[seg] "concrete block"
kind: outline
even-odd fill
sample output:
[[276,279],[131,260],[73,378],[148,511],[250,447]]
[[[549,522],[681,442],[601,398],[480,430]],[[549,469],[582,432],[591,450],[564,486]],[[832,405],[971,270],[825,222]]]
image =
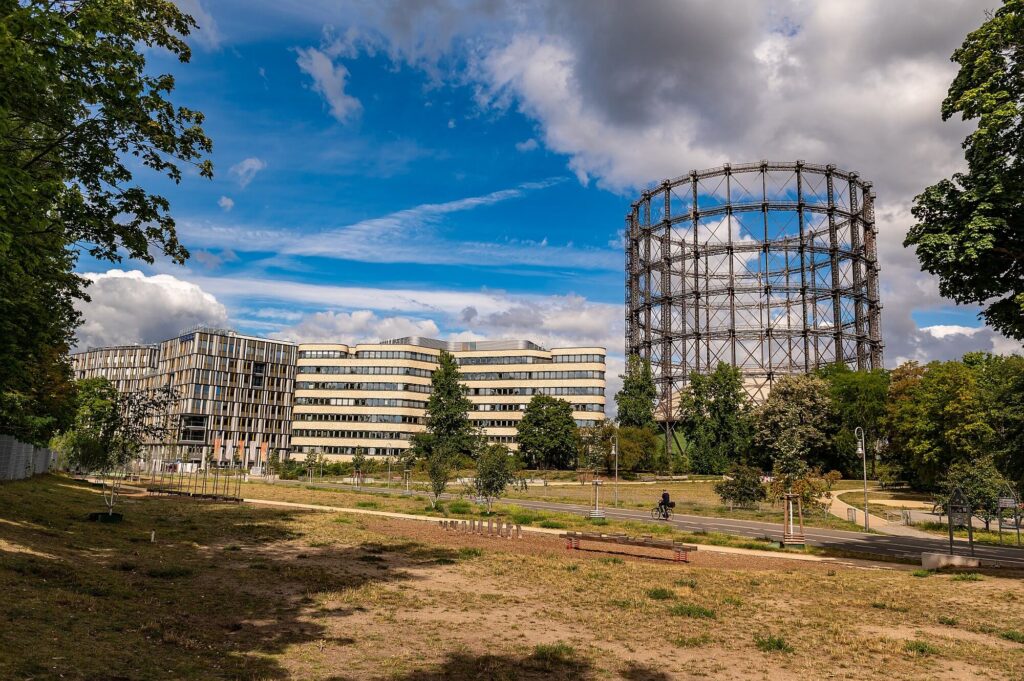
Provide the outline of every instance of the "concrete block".
[[980,567],[980,559],[974,557],[958,555],[952,555],[945,553],[935,553],[923,552],[921,555],[923,569],[935,570],[947,567],[958,567],[975,568]]

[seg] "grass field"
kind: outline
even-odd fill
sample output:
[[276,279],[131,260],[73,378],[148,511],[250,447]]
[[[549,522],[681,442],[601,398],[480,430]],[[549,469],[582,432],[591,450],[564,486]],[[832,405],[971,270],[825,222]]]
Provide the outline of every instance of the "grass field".
[[1024,589],[1019,574],[952,575],[698,551],[691,565],[591,552],[566,552],[557,538],[543,536],[511,541],[447,533],[427,523],[321,512],[301,512],[145,496],[125,500],[123,524],[88,523],[83,517],[103,506],[95,489],[56,477],[0,484],[0,679],[390,679],[416,681],[451,679],[671,679],[676,678],[1023,679],[1024,671]]

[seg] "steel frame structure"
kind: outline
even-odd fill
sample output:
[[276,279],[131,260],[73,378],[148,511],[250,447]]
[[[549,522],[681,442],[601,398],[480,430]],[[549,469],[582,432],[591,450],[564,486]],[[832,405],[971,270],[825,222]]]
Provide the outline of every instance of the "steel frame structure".
[[762,401],[779,375],[808,372],[827,363],[842,362],[858,369],[880,368],[883,360],[873,184],[832,165],[763,161],[691,172],[647,190],[631,207],[625,221],[626,350],[651,362],[659,394],[659,419],[668,424],[676,420],[675,405],[691,371],[709,373],[722,361],[738,368],[753,399]]

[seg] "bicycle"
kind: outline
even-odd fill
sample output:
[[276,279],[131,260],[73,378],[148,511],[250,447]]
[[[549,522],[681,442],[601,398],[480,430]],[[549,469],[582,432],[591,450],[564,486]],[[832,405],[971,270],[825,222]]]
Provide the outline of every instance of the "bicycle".
[[671,519],[672,513],[672,507],[674,506],[674,502],[670,502],[669,507],[662,507],[660,504],[651,509],[651,517],[655,520],[663,520],[667,521]]

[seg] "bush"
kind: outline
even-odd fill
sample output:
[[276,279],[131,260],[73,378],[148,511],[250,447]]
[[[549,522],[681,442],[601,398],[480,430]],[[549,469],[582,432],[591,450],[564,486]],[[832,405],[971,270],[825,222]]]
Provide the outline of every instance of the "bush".
[[761,480],[761,471],[751,466],[736,466],[729,472],[729,478],[714,484],[714,490],[723,502],[733,506],[750,507],[763,500],[767,497],[767,491]]
[[1001,638],[1017,643],[1024,643],[1024,632],[1017,630],[1007,630],[1000,633]]
[[676,596],[674,592],[668,589],[658,587],[660,588],[654,588],[647,590],[646,595],[653,600],[670,600],[675,598]]
[[464,500],[456,500],[449,503],[447,508],[450,513],[457,514],[468,514],[472,512],[472,507],[470,503]]
[[968,581],[966,582],[983,581],[980,575],[976,573],[957,573],[952,576],[952,581]]
[[756,647],[763,652],[775,652],[792,653],[793,649],[783,637],[770,634],[755,634],[754,639]]
[[565,529],[566,525],[560,521],[550,520],[544,520],[539,523],[539,527],[551,529]]
[[934,654],[938,652],[938,649],[934,646],[924,641],[915,640],[905,642],[904,647],[906,651],[918,656],[922,656]]
[[958,620],[954,617],[942,615],[938,617],[938,623],[948,626],[954,626],[958,624]]
[[912,572],[912,576],[919,578],[924,578],[929,577],[933,574],[931,570],[919,569]]
[[548,666],[552,666],[565,663],[570,661],[575,657],[576,651],[571,645],[560,642],[553,644],[538,644],[534,649],[533,658],[538,661]]

